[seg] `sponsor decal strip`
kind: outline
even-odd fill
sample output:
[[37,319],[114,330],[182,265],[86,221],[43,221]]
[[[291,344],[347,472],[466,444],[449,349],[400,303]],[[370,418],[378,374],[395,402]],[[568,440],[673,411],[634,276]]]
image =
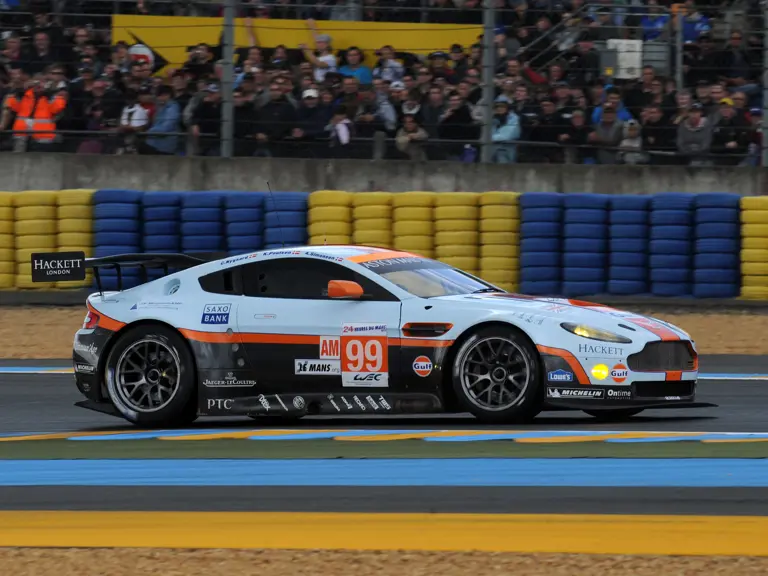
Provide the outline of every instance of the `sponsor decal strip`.
[[579,384],[590,385],[590,380],[580,363],[572,353],[566,350],[540,345],[536,346],[540,353],[560,357],[568,364],[575,375]]
[[380,260],[384,260],[396,258],[421,258],[413,253],[397,251],[386,251],[382,252],[352,256],[347,258],[348,261],[356,263],[362,263]]

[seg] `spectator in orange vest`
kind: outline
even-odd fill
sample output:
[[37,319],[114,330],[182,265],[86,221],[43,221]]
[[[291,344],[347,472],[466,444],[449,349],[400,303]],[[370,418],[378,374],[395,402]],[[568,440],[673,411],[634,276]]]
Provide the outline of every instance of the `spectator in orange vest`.
[[56,124],[58,117],[67,106],[66,90],[59,90],[55,92],[46,90],[42,75],[36,75],[27,85],[25,91],[9,95],[6,99],[0,122],[0,130],[7,130],[12,114],[15,114],[13,128],[16,151],[54,151],[59,141],[56,132]]

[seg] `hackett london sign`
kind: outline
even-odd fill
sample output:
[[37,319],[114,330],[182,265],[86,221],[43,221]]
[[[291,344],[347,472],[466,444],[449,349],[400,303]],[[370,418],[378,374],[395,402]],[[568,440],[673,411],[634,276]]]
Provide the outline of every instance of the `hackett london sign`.
[[59,253],[33,253],[31,256],[31,270],[33,282],[68,281],[84,280],[86,276],[85,261],[85,256],[84,252],[61,252]]

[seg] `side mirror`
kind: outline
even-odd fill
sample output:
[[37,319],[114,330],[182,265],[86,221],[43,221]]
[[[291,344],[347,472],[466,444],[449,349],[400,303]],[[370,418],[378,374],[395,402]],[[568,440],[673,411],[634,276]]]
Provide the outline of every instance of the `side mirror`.
[[362,287],[357,283],[352,281],[336,280],[331,280],[328,284],[328,297],[334,299],[361,299],[364,293]]

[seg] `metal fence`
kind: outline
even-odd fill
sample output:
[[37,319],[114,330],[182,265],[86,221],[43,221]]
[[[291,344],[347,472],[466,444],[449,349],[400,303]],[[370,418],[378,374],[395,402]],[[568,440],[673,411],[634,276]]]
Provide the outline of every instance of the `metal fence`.
[[[229,2],[88,2],[88,14],[78,12],[64,0],[56,0],[49,14],[0,11],[4,50],[0,58],[0,86],[6,95],[0,133],[0,148],[13,151],[42,150],[89,153],[133,153],[237,156],[338,157],[499,162],[566,162],[707,165],[768,165],[763,136],[766,130],[764,8],[735,2],[697,8],[675,5],[668,9],[651,2],[644,6],[570,3],[562,10],[513,9],[507,0],[407,0],[390,4],[352,0],[323,3],[280,1],[273,4]],[[35,135],[36,127],[17,123],[22,96],[37,84],[38,94],[52,100],[62,87],[68,106],[57,118],[56,135],[50,142]],[[176,123],[159,123],[165,109],[163,83],[171,87],[170,99],[179,103]],[[44,31],[54,53],[34,61]],[[151,110],[141,125],[130,113],[136,106]],[[373,74],[361,73],[352,59],[356,51]],[[19,63],[11,58],[17,42],[27,43]],[[277,106],[269,94],[278,91],[288,104]],[[341,73],[322,67],[334,56]],[[64,84],[57,68],[75,81]],[[326,53],[323,36],[330,36],[331,45]],[[307,110],[319,105],[324,114]],[[107,57],[102,45],[112,46]]]

